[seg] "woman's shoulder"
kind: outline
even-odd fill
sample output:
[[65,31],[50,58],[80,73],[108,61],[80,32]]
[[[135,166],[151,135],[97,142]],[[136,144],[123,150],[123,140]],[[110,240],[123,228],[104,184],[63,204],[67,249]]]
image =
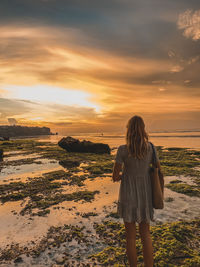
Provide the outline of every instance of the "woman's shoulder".
[[117,147],[119,148],[117,149],[122,150],[126,150],[127,149],[127,145],[125,144],[123,144]]
[[125,144],[121,144],[123,145],[119,145],[118,148],[119,153],[125,154],[127,150],[127,145]]
[[[118,150],[123,153],[129,152],[128,151],[128,149],[127,144],[123,144],[118,146]],[[147,141],[148,148],[148,150],[153,148],[152,147],[152,146],[155,147],[153,143],[149,141]]]
[[[121,144],[123,145],[119,145],[118,148],[118,149],[123,150],[127,150],[128,148],[127,149],[127,144]],[[154,144],[152,142],[148,141],[147,140],[147,144],[150,148],[153,144],[154,147]]]

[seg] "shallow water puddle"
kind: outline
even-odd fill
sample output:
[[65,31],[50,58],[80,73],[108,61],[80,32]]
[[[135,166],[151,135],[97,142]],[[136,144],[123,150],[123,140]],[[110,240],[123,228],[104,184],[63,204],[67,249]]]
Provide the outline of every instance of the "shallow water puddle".
[[57,170],[61,170],[65,169],[55,160],[45,159],[39,159],[40,162],[41,160],[41,164],[34,163],[30,164],[26,164],[19,166],[6,166],[6,168],[3,168],[0,173],[0,181],[1,183],[4,179],[6,181],[12,179],[24,177],[32,177],[37,176],[43,173],[52,171]]
[[36,153],[33,154],[31,153],[28,154],[22,154],[14,155],[7,157],[4,158],[4,161],[7,162],[19,160],[30,158],[33,159],[40,159],[41,157],[42,156]]

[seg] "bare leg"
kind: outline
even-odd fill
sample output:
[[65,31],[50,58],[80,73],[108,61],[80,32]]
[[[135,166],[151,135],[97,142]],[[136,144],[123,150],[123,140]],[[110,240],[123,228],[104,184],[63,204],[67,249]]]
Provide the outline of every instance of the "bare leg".
[[153,267],[153,249],[151,237],[150,233],[149,224],[144,222],[143,222],[139,224],[139,232],[140,234],[143,247],[143,251],[144,263],[145,267]]
[[134,222],[128,223],[130,222],[124,222],[125,227],[126,231],[126,250],[128,259],[130,266],[131,267],[135,267],[137,266],[137,262],[136,245],[136,226]]

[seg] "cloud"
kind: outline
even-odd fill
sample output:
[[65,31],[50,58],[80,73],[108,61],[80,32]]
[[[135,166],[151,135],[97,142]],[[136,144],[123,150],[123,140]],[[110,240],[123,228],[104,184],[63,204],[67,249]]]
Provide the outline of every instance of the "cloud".
[[179,29],[183,29],[184,30],[183,33],[185,37],[190,38],[191,38],[196,41],[200,39],[200,10],[192,11],[194,10],[188,9],[186,11],[180,14],[178,20],[177,24]]
[[8,118],[8,121],[10,125],[16,125],[17,124],[17,120],[14,118]]
[[[59,0],[50,0],[46,1],[38,0],[23,0],[12,2],[12,9],[9,1],[2,0],[0,4],[0,30],[1,34],[0,45],[0,76],[1,88],[0,93],[4,103],[0,108],[1,117],[15,117],[22,123],[37,123],[60,127],[68,126],[77,131],[79,126],[86,131],[90,129],[109,129],[120,128],[128,117],[135,112],[142,114],[170,114],[184,111],[193,112],[198,109],[199,89],[200,82],[199,69],[199,44],[190,40],[198,40],[198,1],[194,0],[189,1],[170,0],[163,3],[158,0],[125,1],[117,0],[103,1]],[[59,99],[57,94],[51,94],[51,90],[42,95],[43,91],[37,90],[36,98],[29,97],[34,86],[44,88],[56,87],[73,92],[84,92],[90,94],[89,105],[84,106],[75,106],[76,101],[70,104],[57,101],[48,104],[44,99],[55,95],[55,99]],[[26,94],[26,98],[11,94],[6,88],[12,85],[22,88]],[[195,11],[185,13],[191,6]],[[177,29],[177,24],[179,29],[183,31],[184,37]],[[99,106],[100,113],[94,106]],[[5,107],[7,102],[10,109]],[[179,19],[176,14],[180,14]]]
[[80,107],[76,106],[64,105],[53,103],[55,104],[43,103],[39,103],[31,101],[27,101],[15,99],[0,98],[0,122],[5,123],[9,122],[14,123],[14,120],[18,122],[18,124],[35,124],[52,123],[56,125],[63,124],[68,123],[66,124],[71,124],[74,122],[95,121],[99,115],[94,108],[88,107]]
[[25,113],[30,111],[30,109],[26,104],[19,100],[12,99],[0,98],[0,106],[1,118],[6,118],[12,116],[16,116],[21,115]]

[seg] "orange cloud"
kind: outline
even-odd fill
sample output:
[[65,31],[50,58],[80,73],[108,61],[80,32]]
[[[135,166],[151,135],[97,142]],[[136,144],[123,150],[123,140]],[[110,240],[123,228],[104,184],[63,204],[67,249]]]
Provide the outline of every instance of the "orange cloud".
[[[170,58],[148,58],[141,55],[133,56],[123,56],[107,50],[85,45],[86,37],[82,31],[70,27],[16,26],[8,25],[0,26],[1,36],[0,44],[3,49],[3,55],[1,59],[1,95],[3,95],[1,115],[1,122],[5,121],[8,116],[14,116],[21,124],[42,125],[50,125],[56,128],[62,128],[67,125],[72,131],[101,129],[112,130],[114,126],[118,130],[132,114],[138,113],[152,117],[158,114],[171,114],[179,112],[197,112],[199,108],[199,101],[197,97],[198,88],[195,84],[188,93],[189,82],[185,84],[185,80],[193,81],[181,73],[188,70],[176,64]],[[70,102],[70,96],[60,94],[62,90],[72,90],[89,94],[87,107],[80,102]],[[37,94],[37,98],[32,98],[24,91],[25,98],[10,91],[11,86],[17,86],[23,89]],[[49,103],[50,95],[44,88],[53,87],[61,88],[55,92],[55,103]],[[8,98],[12,99],[9,107],[14,111],[10,112],[4,107]],[[66,97],[69,101],[65,104],[61,101],[57,103],[56,99],[62,99]],[[40,85],[41,91],[33,90]],[[198,64],[198,59],[189,65]],[[26,100],[31,102],[18,102],[19,100]],[[20,103],[20,113],[15,113],[19,107]],[[94,108],[98,106],[99,110]]]

